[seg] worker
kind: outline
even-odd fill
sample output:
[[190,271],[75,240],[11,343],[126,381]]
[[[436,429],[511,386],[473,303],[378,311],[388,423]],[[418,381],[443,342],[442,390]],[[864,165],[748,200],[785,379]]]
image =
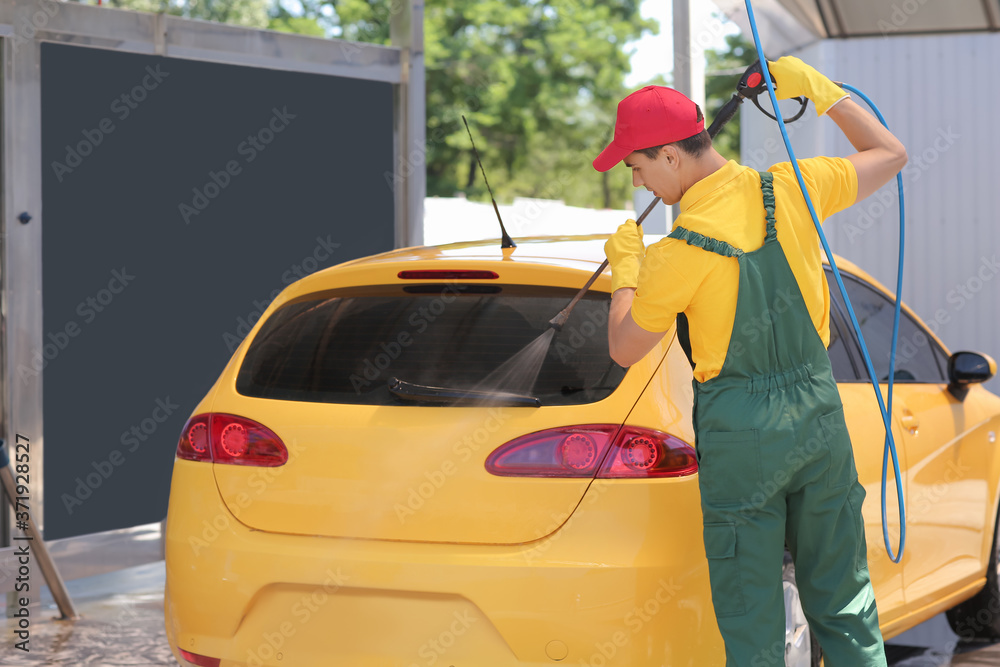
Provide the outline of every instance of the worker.
[[[629,219],[604,246],[613,274],[608,330],[610,354],[623,367],[639,362],[661,339],[680,313],[687,315],[694,379],[694,421],[703,521],[703,536],[715,613],[725,645],[727,667],[784,665],[783,653],[772,648],[784,645],[783,560],[785,545],[793,557],[803,610],[830,667],[887,665],[870,576],[861,510],[865,492],[859,483],[840,398],[826,348],[830,338],[830,300],[818,236],[790,163],[785,161],[762,173],[724,158],[713,147],[698,106],[670,87],[647,86],[619,102],[613,141],[592,163],[602,173],[622,161],[631,169],[634,187],[644,186],[667,204],[681,204],[670,235],[645,249],[641,229]],[[805,96],[837,125],[858,152],[851,155],[800,160],[799,165],[820,221],[870,195],[901,170],[908,159],[903,145],[837,85],[798,58],[786,57],[769,64],[778,99]],[[762,502],[760,489],[774,490]]]

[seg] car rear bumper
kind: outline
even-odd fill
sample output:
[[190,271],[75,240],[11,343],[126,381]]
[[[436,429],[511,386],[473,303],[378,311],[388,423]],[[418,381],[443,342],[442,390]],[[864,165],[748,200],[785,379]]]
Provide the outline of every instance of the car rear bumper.
[[221,504],[210,465],[179,460],[175,463],[166,533],[166,626],[172,647],[222,659],[222,665],[322,665],[337,664],[418,667],[437,665],[492,667],[551,665],[701,665],[721,662],[722,646],[714,618],[702,545],[700,514],[680,515],[670,508],[698,506],[696,477],[655,481],[603,480],[593,484],[580,505],[551,513],[556,532],[537,542],[510,546],[442,544],[295,536],[250,530]]

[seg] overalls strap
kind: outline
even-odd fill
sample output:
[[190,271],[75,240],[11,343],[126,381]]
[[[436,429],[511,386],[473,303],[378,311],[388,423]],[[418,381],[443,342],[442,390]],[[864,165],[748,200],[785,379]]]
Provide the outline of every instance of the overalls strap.
[[741,257],[745,252],[723,241],[719,240],[691,231],[677,225],[667,237],[685,241],[689,245],[698,247],[713,253],[728,257]]
[[775,208],[775,198],[773,188],[773,173],[766,172],[758,172],[760,176],[763,201],[766,213],[766,231],[765,244],[771,243],[777,240],[774,212]]

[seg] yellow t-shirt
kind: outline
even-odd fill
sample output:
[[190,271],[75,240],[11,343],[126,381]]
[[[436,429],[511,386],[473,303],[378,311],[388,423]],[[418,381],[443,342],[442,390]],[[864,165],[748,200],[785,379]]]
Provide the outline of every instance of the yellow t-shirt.
[[[636,324],[651,332],[664,332],[673,324],[677,313],[684,312],[689,320],[695,379],[702,382],[718,375],[724,363],[734,323],[739,280],[738,259],[712,253],[677,239],[665,238],[647,248],[631,312]],[[759,176],[755,170],[730,160],[724,167],[691,186],[680,201],[680,213],[674,225],[725,242],[748,253],[763,245],[766,223]],[[822,247],[790,162],[782,162],[768,169],[774,174],[776,233],[823,344],[829,346],[829,291],[822,265]],[[798,162],[820,221],[853,204],[857,196],[857,175],[852,163],[844,158],[817,157]]]

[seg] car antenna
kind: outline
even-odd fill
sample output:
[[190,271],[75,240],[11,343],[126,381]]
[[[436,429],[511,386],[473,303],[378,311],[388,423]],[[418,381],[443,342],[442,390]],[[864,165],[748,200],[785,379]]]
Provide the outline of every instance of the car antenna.
[[492,204],[498,219],[502,233],[502,241],[501,248],[514,248],[516,245],[508,234],[505,228],[496,202],[489,184],[477,150],[475,146],[467,120],[463,113],[462,118],[469,135],[471,144],[485,182],[491,197]]

